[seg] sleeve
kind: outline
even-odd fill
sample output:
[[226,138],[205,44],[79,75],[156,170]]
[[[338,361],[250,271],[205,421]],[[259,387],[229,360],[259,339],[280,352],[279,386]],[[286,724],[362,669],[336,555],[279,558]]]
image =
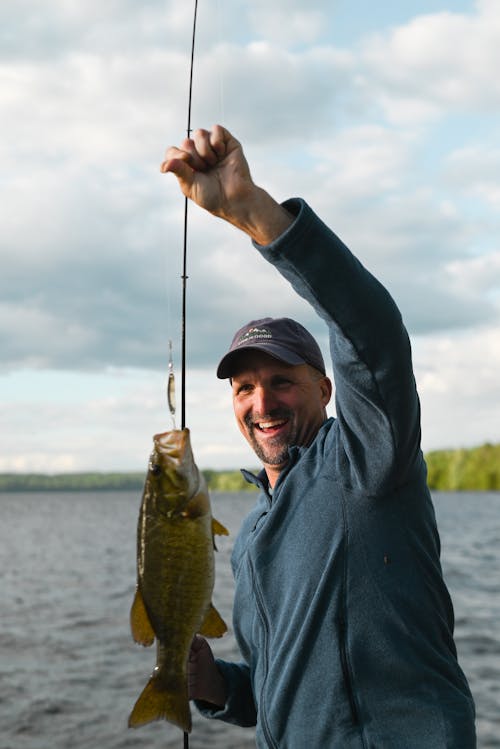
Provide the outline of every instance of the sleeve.
[[223,709],[215,707],[209,703],[195,699],[195,705],[202,715],[208,718],[214,718],[243,727],[251,727],[256,725],[256,711],[250,679],[249,667],[243,663],[238,664],[216,659],[216,663],[224,678],[228,689],[228,699]]
[[383,493],[411,479],[410,474],[420,462],[420,407],[412,368],[410,342],[398,308],[386,289],[359,261],[341,241],[314,213],[303,200],[293,199],[283,203],[287,210],[296,215],[296,220],[283,235],[266,247],[255,246],[261,253],[291,284],[297,293],[309,302],[328,327],[335,385],[336,414],[340,434],[338,459],[347,465],[350,480],[370,494]]

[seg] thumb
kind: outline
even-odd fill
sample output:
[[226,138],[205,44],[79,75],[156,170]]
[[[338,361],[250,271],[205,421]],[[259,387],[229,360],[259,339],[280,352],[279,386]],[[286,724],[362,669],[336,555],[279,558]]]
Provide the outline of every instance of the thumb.
[[190,656],[192,655],[196,657],[200,650],[208,646],[208,644],[204,637],[197,634],[195,634],[192,641],[190,651]]

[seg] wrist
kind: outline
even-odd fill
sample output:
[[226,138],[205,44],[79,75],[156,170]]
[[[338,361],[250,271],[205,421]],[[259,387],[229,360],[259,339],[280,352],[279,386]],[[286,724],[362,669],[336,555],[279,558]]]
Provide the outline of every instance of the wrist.
[[256,243],[264,246],[270,244],[285,232],[296,218],[261,188],[254,186],[250,194],[240,201],[239,206],[231,205],[231,211],[225,211],[221,213],[221,217],[238,228],[245,233]]
[[221,708],[222,708],[226,705],[227,697],[227,690],[225,680],[219,669],[216,667],[218,678],[214,682],[214,690],[212,696],[213,704]]

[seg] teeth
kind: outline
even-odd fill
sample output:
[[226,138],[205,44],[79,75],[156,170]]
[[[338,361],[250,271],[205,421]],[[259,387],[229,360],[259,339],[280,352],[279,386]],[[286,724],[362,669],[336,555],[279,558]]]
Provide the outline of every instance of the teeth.
[[277,420],[279,421],[262,422],[258,423],[259,428],[262,429],[267,429],[283,425],[285,422],[285,420]]

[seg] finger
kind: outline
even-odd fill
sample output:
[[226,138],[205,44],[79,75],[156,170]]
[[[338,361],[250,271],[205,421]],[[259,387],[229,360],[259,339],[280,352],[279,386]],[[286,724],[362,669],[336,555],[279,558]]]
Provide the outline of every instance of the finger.
[[205,149],[203,145],[203,140],[198,144],[196,137],[193,138],[186,138],[182,144],[182,150],[189,155],[189,164],[197,171],[206,171],[213,163],[212,153],[208,152],[208,159],[205,155]]
[[210,139],[211,146],[218,155],[219,159],[224,157],[227,153],[227,144],[232,140],[234,140],[230,132],[220,125],[214,125],[211,130]]
[[208,166],[200,157],[196,150],[194,143],[191,139],[185,139],[179,148],[173,146],[167,149],[163,163],[162,161],[161,172],[172,171],[164,167],[173,160],[180,160],[186,162],[190,167],[196,171],[205,171]]
[[194,171],[184,159],[179,158],[166,161],[161,165],[160,170],[163,173],[171,173],[176,176],[182,193],[187,197],[191,197],[196,173]]
[[196,152],[207,165],[213,167],[218,163],[219,159],[218,151],[213,147],[212,138],[212,132],[201,128],[194,131],[193,135],[193,139],[196,151]]
[[196,634],[193,639],[191,644],[190,651],[190,661],[192,657],[194,661],[198,654],[207,644],[205,639],[201,635]]
[[174,172],[178,168],[183,168],[179,165],[183,162],[188,165],[190,156],[176,148],[169,148],[166,153],[164,161],[161,163],[160,170],[162,173],[166,173],[170,171]]

